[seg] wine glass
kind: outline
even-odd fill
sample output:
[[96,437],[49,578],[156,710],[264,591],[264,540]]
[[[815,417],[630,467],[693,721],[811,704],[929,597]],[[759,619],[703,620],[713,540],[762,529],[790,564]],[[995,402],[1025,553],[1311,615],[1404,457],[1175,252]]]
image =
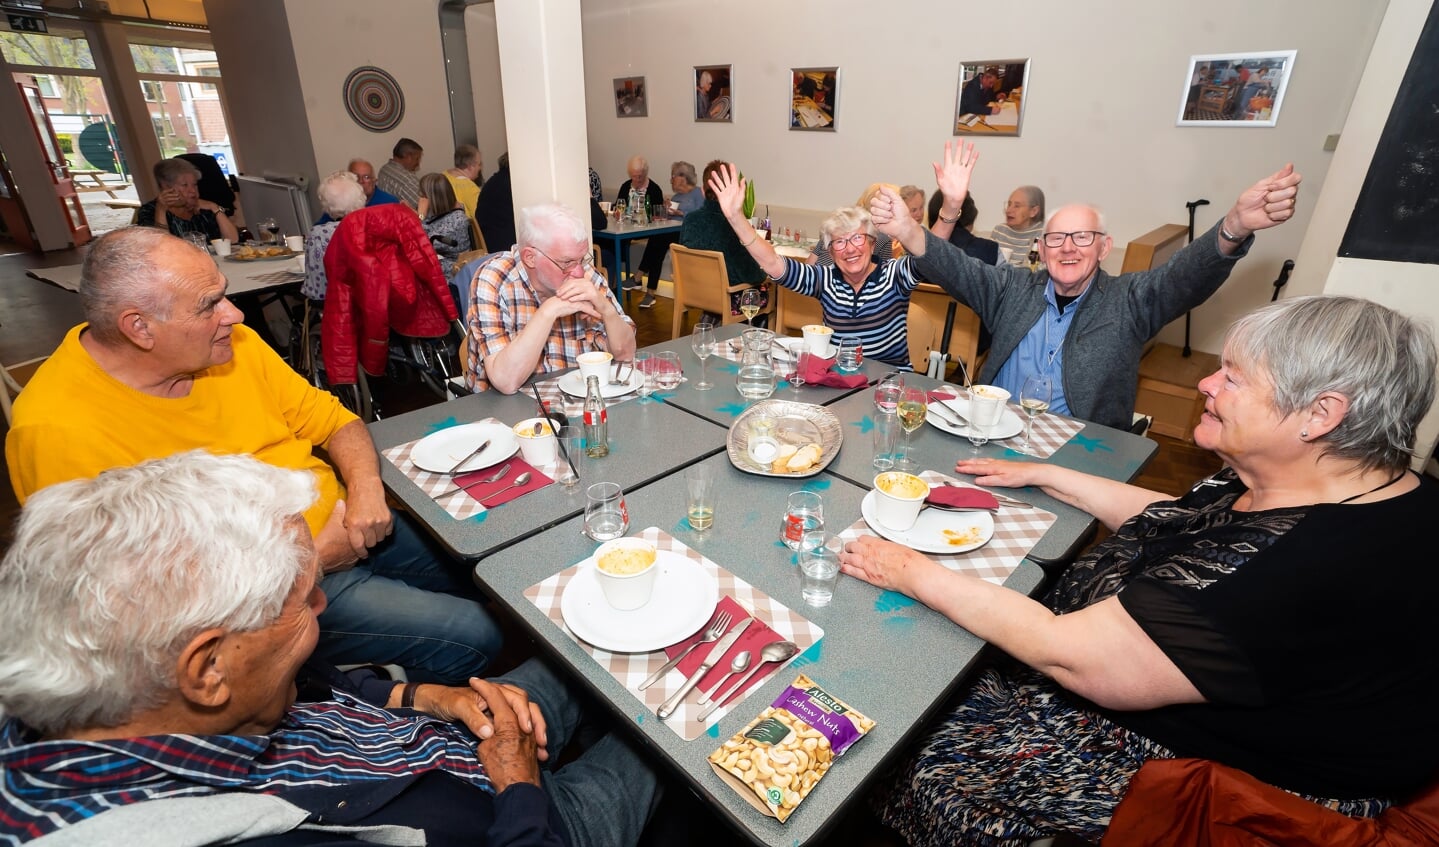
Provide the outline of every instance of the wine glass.
[[905,434],[900,453],[895,463],[897,469],[908,471],[915,469],[916,464],[909,456],[913,433],[923,425],[927,414],[928,394],[921,388],[907,387],[901,392],[897,410],[899,420]]
[[265,243],[268,243],[273,241],[278,232],[278,225],[273,217],[266,217],[261,219],[257,223],[257,227],[263,235],[258,239]]
[[798,401],[799,397],[799,390],[805,382],[805,367],[810,364],[810,354],[802,349],[801,345],[795,345],[796,352],[791,352],[793,363],[793,371],[788,378]]
[[698,380],[693,387],[697,390],[709,390],[715,385],[708,380],[706,368],[706,359],[715,352],[714,326],[704,321],[696,325],[692,334],[692,349],[700,361],[700,371]]
[[648,352],[636,352],[634,358],[634,370],[643,378],[638,390],[642,402],[648,402],[648,399],[654,388],[654,381],[653,354]]
[[748,325],[752,327],[752,321],[762,307],[763,293],[758,289],[751,288],[741,292],[739,300],[739,307]]
[[1053,388],[1052,379],[1046,375],[1032,375],[1026,378],[1021,390],[1021,410],[1026,414],[1026,422],[1024,442],[1019,451],[1027,455],[1037,455],[1031,446],[1030,441],[1034,419],[1048,410],[1052,397]]

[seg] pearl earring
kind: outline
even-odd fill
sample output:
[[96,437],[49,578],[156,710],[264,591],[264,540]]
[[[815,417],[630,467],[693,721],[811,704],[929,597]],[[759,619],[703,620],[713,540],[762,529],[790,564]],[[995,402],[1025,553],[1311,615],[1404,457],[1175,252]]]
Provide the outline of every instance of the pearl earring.
[[1302,439],[1307,439],[1309,436],[1307,429],[1306,430],[1302,430],[1300,434]]

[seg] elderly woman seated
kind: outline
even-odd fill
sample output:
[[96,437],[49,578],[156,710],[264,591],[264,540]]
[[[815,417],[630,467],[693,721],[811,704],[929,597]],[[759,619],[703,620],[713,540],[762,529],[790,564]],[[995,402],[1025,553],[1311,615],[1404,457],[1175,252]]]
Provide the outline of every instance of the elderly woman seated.
[[872,258],[876,232],[868,212],[858,207],[841,208],[822,223],[822,242],[834,256],[834,266],[814,265],[778,255],[770,242],[760,238],[741,211],[746,182],[730,164],[712,174],[710,184],[729,224],[761,269],[780,285],[820,301],[825,323],[832,328],[835,338],[859,338],[866,357],[906,370],[911,369],[907,339],[907,315],[910,297],[918,282],[911,271],[909,257],[878,262]]
[[464,208],[458,201],[448,178],[442,173],[430,173],[420,179],[419,215],[439,259],[443,273],[447,279],[454,273],[457,258],[464,253],[474,249],[469,218]]
[[313,226],[305,243],[305,280],[301,287],[302,293],[310,300],[324,300],[328,281],[324,263],[324,258],[335,231],[344,216],[366,206],[367,200],[363,188],[354,174],[348,171],[341,171],[330,174],[323,180],[317,190],[321,205],[328,219]]
[[1430,617],[1439,577],[1421,530],[1439,511],[1439,487],[1409,471],[1417,426],[1434,399],[1436,354],[1431,331],[1381,305],[1352,298],[1316,297],[1283,301],[1240,319],[1228,334],[1219,371],[1199,382],[1206,409],[1194,434],[1196,443],[1219,454],[1228,466],[1178,499],[1044,463],[972,459],[956,464],[983,486],[1039,486],[1051,496],[1091,513],[1115,533],[1065,570],[1043,603],[942,567],[912,550],[872,538],[848,543],[842,557],[844,572],[923,602],[1012,656],[981,675],[874,798],[877,811],[913,845],[1014,844],[1063,832],[1098,841],[1134,773],[1148,759],[1195,757],[1217,761],[1350,816],[1370,816],[1430,783],[1439,767],[1439,730],[1428,712],[1439,697],[1439,634]]
[[193,235],[206,244],[211,240],[224,238],[236,243],[239,239],[238,230],[223,209],[213,202],[200,199],[198,185],[201,175],[199,169],[189,162],[177,157],[156,162],[153,173],[160,192],[158,197],[140,206],[135,221],[136,225],[157,227],[183,238]]
[[402,684],[306,662],[318,639],[317,615],[326,607],[318,560],[302,514],[317,495],[313,474],[269,466],[249,457],[193,451],[41,490],[29,498],[0,571],[0,754],[7,788],[0,792],[0,818],[21,841],[57,833],[65,843],[340,844],[379,828],[389,844],[634,845],[659,790],[654,774],[623,741],[605,735],[563,768],[549,769],[583,716],[558,679],[533,660],[502,678],[459,686]]

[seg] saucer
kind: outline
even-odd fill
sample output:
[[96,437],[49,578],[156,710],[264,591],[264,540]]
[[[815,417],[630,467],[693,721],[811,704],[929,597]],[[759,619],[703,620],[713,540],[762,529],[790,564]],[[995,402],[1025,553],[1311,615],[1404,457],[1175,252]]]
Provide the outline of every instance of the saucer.
[[598,648],[619,653],[642,653],[655,651],[679,642],[698,631],[710,618],[718,602],[718,584],[699,562],[671,551],[658,551],[655,567],[659,568],[650,602],[640,608],[628,611],[616,610],[607,603],[598,580],[593,556],[580,563],[580,568],[566,586],[561,598],[561,613],[567,627],[579,639]]
[[922,552],[954,555],[983,547],[992,538],[995,530],[992,515],[986,511],[973,511],[955,512],[932,508],[922,509],[916,522],[909,530],[897,531],[883,526],[876,519],[875,501],[878,495],[872,490],[862,499],[861,512],[870,529],[881,537]]

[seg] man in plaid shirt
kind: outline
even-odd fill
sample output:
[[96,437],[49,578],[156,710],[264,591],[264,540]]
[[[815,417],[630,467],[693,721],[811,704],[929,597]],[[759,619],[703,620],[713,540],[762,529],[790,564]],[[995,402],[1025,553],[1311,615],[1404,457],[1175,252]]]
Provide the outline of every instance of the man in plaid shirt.
[[466,320],[469,332],[466,383],[474,392],[494,388],[506,394],[514,393],[533,375],[575,367],[579,355],[594,350],[608,350],[618,362],[632,359],[636,347],[634,321],[624,314],[602,276],[595,269],[591,253],[589,228],[568,206],[545,204],[520,210],[516,249],[498,254],[482,266],[471,281],[470,302]]

